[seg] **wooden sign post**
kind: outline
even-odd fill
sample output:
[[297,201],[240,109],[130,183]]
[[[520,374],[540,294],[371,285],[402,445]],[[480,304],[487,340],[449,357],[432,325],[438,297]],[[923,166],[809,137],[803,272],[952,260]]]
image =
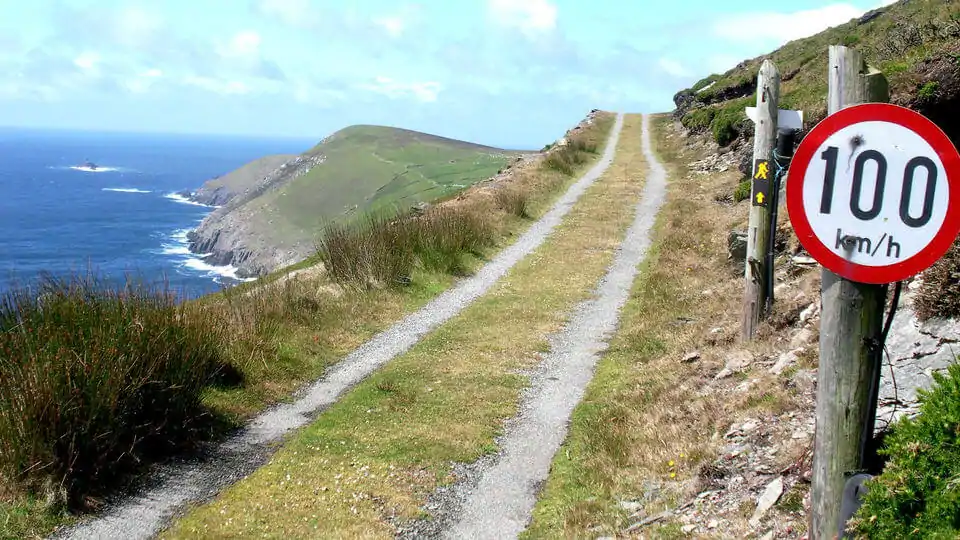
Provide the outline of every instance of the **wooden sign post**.
[[758,74],[753,161],[750,210],[747,234],[747,248],[745,266],[745,285],[743,301],[742,330],[742,339],[749,340],[753,338],[766,303],[767,255],[770,231],[771,197],[770,189],[776,169],[773,159],[773,151],[776,145],[779,113],[780,73],[771,60],[764,60]]

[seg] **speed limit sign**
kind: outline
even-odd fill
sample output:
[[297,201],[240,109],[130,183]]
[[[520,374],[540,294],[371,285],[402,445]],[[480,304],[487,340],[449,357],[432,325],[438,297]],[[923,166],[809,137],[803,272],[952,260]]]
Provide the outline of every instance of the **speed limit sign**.
[[802,246],[828,270],[853,281],[877,284],[899,281],[916,274],[929,267],[947,251],[960,232],[960,155],[949,139],[932,121],[909,109],[889,104],[871,103],[848,107],[828,116],[804,138],[794,156],[786,191],[789,216]]

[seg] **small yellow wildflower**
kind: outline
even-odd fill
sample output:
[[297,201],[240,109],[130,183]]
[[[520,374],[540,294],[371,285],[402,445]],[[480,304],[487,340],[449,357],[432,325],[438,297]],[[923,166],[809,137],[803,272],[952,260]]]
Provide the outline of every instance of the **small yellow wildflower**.
[[671,459],[668,463],[669,468],[670,467],[673,467],[675,464],[676,463],[672,460]]

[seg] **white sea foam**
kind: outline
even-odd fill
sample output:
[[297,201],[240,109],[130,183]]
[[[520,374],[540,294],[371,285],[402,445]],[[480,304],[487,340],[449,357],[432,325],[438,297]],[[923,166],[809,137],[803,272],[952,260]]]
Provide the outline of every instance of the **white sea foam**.
[[148,190],[143,190],[135,188],[102,188],[102,191],[118,192],[129,193],[143,193],[141,194],[152,193]]
[[170,242],[163,243],[157,253],[178,258],[178,273],[189,275],[195,275],[199,273],[206,277],[212,278],[217,283],[221,283],[223,278],[228,278],[235,281],[253,281],[257,278],[241,278],[236,275],[238,268],[231,265],[218,266],[210,264],[204,260],[213,253],[196,254],[190,251],[187,236],[191,229],[179,229],[170,234],[169,238]]
[[213,206],[207,205],[194,201],[193,201],[179,193],[167,193],[164,197],[178,203],[191,205],[209,208],[214,208]]
[[224,277],[239,281],[253,281],[257,278],[242,278],[237,276],[238,268],[231,265],[217,266],[206,263],[203,259],[197,256],[186,259],[182,265],[186,267],[198,272],[204,272],[207,277]]
[[116,172],[120,171],[120,168],[114,167],[107,167],[97,166],[96,168],[92,168],[87,166],[70,166],[69,169],[78,171],[95,173],[112,172]]

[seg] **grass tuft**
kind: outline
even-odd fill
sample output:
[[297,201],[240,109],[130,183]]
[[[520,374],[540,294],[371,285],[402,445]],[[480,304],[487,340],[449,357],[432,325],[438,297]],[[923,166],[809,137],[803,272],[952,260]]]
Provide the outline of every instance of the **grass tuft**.
[[417,217],[407,215],[393,219],[380,215],[370,215],[357,227],[336,224],[328,226],[322,234],[318,249],[319,256],[334,280],[339,284],[366,287],[409,285],[414,268],[421,267],[427,270],[461,274],[466,270],[465,256],[480,254],[482,250],[493,245],[498,233],[495,223],[476,207],[433,207],[425,215]]
[[577,168],[585,163],[594,155],[598,153],[598,143],[581,134],[569,136],[566,144],[558,147],[548,155],[544,162],[546,167],[566,175],[572,175]]
[[498,207],[509,214],[524,219],[530,218],[529,198],[529,194],[522,189],[515,187],[504,187],[496,191],[495,197]]
[[149,456],[194,439],[209,426],[210,417],[201,404],[200,391],[215,380],[225,366],[221,356],[222,334],[217,326],[207,326],[196,311],[175,303],[174,295],[134,284],[112,289],[90,276],[66,280],[46,277],[36,289],[24,288],[5,293],[0,301],[0,427],[0,474],[22,489],[40,491],[62,503],[78,501],[78,495],[97,491],[105,484]]

